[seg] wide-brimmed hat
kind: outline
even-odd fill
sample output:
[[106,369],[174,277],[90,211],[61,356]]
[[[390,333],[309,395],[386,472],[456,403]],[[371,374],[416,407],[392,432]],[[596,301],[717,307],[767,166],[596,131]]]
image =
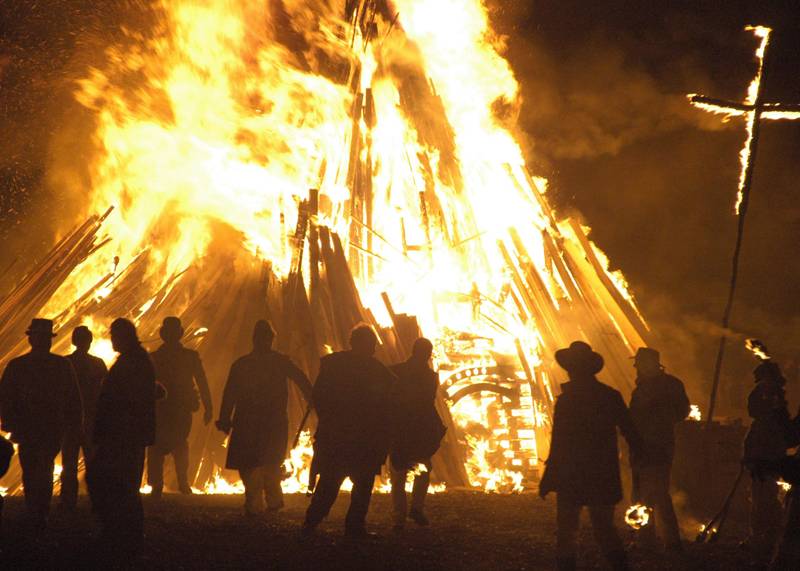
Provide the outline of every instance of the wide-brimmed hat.
[[649,361],[660,365],[660,352],[652,348],[646,347],[642,347],[637,349],[636,353],[632,358],[636,363]]
[[49,319],[35,318],[31,322],[26,332],[26,335],[39,334],[47,334],[53,337],[57,336],[53,331],[53,321]]
[[593,351],[590,345],[581,341],[574,341],[569,347],[558,350],[555,354],[555,358],[558,364],[564,369],[569,372],[578,373],[583,373],[593,375],[601,371],[604,365],[604,358],[598,353]]
[[168,316],[163,319],[161,328],[160,329],[160,334],[162,338],[166,335],[173,333],[180,337],[182,337],[184,333],[184,329],[182,325],[181,321],[178,317],[172,316]]

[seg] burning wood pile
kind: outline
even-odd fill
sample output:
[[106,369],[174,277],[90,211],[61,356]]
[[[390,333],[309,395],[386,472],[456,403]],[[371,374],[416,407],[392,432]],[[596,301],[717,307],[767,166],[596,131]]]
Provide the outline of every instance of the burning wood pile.
[[[629,356],[646,342],[647,329],[625,284],[577,221],[558,218],[546,200],[546,180],[531,177],[511,129],[518,88],[480,0],[417,0],[266,3],[180,0],[152,5],[157,24],[148,34],[130,32],[80,84],[77,100],[96,114],[95,153],[88,167],[93,209],[115,208],[56,246],[48,259],[66,260],[58,266],[38,265],[0,308],[14,326],[1,330],[3,361],[23,350],[20,324],[34,314],[55,315],[62,330],[84,322],[101,337],[113,317],[126,316],[136,321],[146,345],[153,349],[158,325],[167,314],[181,316],[191,346],[202,354],[218,402],[229,363],[247,350],[253,321],[269,317],[278,331],[278,349],[291,355],[313,379],[320,354],[344,348],[349,328],[362,321],[374,326],[382,342],[380,357],[387,362],[402,361],[419,332],[436,341],[435,362],[443,382],[439,407],[449,429],[434,463],[434,480],[449,486],[502,491],[521,490],[536,480],[549,438],[549,422],[560,373],[552,359],[555,350],[578,338],[587,340],[606,357],[607,382],[629,392]],[[224,441],[209,428],[196,427],[192,437],[196,489],[217,492],[237,489],[224,472]],[[295,449],[290,491],[302,490],[304,451]],[[303,413],[298,394],[291,397],[291,421],[297,426]],[[95,242],[100,222],[112,240],[100,252]],[[63,334],[56,350],[68,351]]]

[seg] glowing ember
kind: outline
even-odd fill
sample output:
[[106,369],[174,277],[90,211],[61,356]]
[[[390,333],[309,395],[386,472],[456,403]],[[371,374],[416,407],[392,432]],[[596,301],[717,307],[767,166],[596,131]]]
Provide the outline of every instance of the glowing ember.
[[700,409],[698,405],[691,404],[690,411],[688,417],[689,420],[694,421],[702,421],[702,414]]
[[639,530],[648,525],[652,516],[653,509],[641,504],[634,504],[627,509],[625,515],[625,523],[634,530]]

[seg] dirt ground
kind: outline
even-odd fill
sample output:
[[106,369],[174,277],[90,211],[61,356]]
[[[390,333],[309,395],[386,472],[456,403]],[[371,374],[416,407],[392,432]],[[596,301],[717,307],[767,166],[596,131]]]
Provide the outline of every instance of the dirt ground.
[[[163,569],[408,569],[416,571],[430,569],[515,569],[548,570],[554,567],[554,500],[543,501],[533,494],[494,495],[465,492],[449,492],[428,497],[428,512],[432,522],[431,528],[416,528],[412,522],[402,534],[392,533],[389,497],[375,495],[369,517],[370,530],[377,535],[355,544],[342,538],[343,517],[349,497],[344,493],[315,539],[302,538],[299,530],[308,500],[304,495],[287,496],[287,508],[281,513],[253,521],[242,516],[240,496],[202,496],[184,497],[167,495],[158,505],[146,498],[146,550],[141,562],[128,562],[130,568]],[[71,516],[54,510],[48,535],[33,545],[24,539],[22,522],[23,506],[21,498],[7,498],[2,542],[1,569],[97,569],[90,557],[95,530],[86,499],[82,497],[79,512]],[[662,570],[682,569],[713,570],[748,569],[748,556],[736,546],[745,531],[740,522],[734,522],[715,545],[687,544],[687,555],[679,559],[630,547],[633,569]],[[585,521],[581,536],[580,569],[605,569]],[[626,528],[623,533],[628,543],[633,544],[634,532]]]

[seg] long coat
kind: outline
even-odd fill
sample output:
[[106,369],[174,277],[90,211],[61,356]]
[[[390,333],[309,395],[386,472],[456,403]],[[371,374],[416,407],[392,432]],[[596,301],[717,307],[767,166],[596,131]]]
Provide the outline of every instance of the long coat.
[[674,455],[675,439],[674,430],[675,424],[685,419],[690,412],[690,404],[682,382],[674,376],[664,373],[652,377],[638,378],[630,402],[630,412],[637,430],[643,439],[646,452],[645,463],[649,465],[671,465]]
[[156,396],[155,370],[147,352],[140,347],[119,355],[103,384],[98,400],[93,435],[94,444],[108,448],[145,447],[153,444],[155,440],[156,424],[155,406]]
[[407,470],[419,463],[428,463],[437,450],[446,430],[435,408],[435,400],[439,384],[438,374],[429,368],[426,363],[419,363],[410,360],[393,366],[391,370],[398,378],[394,394],[393,432],[390,458],[394,469]]
[[76,351],[68,356],[76,375],[82,398],[84,418],[84,442],[91,443],[93,439],[91,435],[93,428],[97,403],[103,382],[108,373],[107,366],[103,360],[87,353],[81,353]]
[[378,474],[388,454],[391,434],[391,397],[396,378],[385,366],[372,357],[363,358],[350,351],[342,351],[321,358],[319,375],[314,387],[313,398],[319,421],[314,444],[314,468],[321,474],[328,472],[349,475]]
[[36,353],[32,352],[10,360],[0,380],[0,416],[3,430],[11,433],[15,441],[27,446],[43,447],[52,451],[59,450],[66,431],[80,431],[82,424],[82,405],[80,392],[74,369],[67,358],[50,353]]
[[784,388],[781,384],[771,381],[765,380],[757,383],[748,398],[748,412],[753,420],[745,440],[744,451],[745,462],[750,463],[767,460],[773,461],[782,459],[786,454],[786,449],[797,445],[797,433],[788,411]]
[[151,354],[157,379],[166,388],[166,398],[158,402],[156,408],[157,420],[156,445],[165,451],[171,451],[187,440],[191,430],[192,415],[199,407],[200,399],[206,408],[211,409],[211,398],[208,383],[198,352],[184,347],[180,344],[172,345],[164,344]]
[[580,505],[614,505],[622,499],[617,439],[618,427],[636,454],[641,448],[641,440],[634,426],[628,410],[619,392],[591,377],[585,380],[568,382],[562,385],[562,393],[556,401],[550,454],[540,486],[542,492],[556,491],[559,497]]
[[287,414],[288,396],[287,377],[295,382],[308,400],[311,394],[311,386],[305,374],[286,356],[273,351],[265,352],[255,351],[233,362],[224,391],[220,414],[220,423],[232,426],[232,432],[228,447],[226,468],[241,470],[264,466],[279,466],[285,458],[288,438],[288,418]]

